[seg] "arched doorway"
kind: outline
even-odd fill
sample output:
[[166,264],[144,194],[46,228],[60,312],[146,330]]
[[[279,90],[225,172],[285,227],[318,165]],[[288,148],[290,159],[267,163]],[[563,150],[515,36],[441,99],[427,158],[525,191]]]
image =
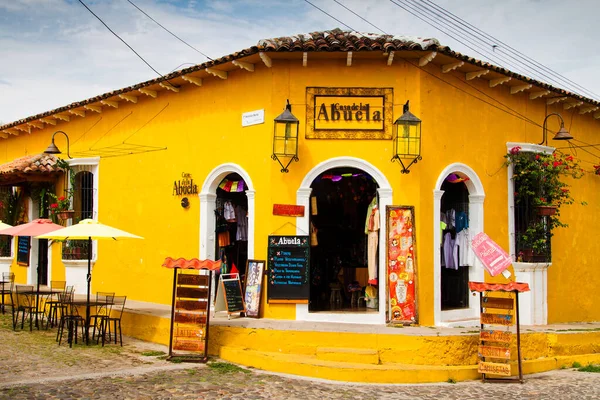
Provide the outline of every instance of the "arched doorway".
[[[388,180],[376,167],[364,160],[352,157],[337,157],[322,162],[309,171],[303,180],[297,192],[297,205],[304,205],[307,210],[311,210],[311,195],[313,191],[313,183],[329,170],[342,171],[357,170],[371,177],[377,187],[376,189],[380,212],[379,224],[380,225],[378,243],[386,243],[385,212],[386,207],[392,203],[392,190]],[[360,323],[381,324],[385,323],[385,301],[380,301],[377,309],[368,313],[342,313],[334,311],[310,312],[308,304],[296,304],[296,320],[332,322]],[[379,284],[377,288],[379,299],[385,299],[386,292],[385,285],[385,269],[386,256],[385,251],[379,251],[377,255]],[[309,211],[304,216],[296,218],[297,234],[301,235],[310,232],[311,212]]]
[[[483,281],[484,276],[483,268],[468,246],[471,237],[483,231],[483,203],[485,195],[481,181],[473,169],[463,163],[454,163],[445,168],[438,178],[434,192],[434,291],[434,318],[436,326],[477,325],[479,320],[479,303],[477,298],[468,295],[466,281]],[[458,239],[463,239],[462,252],[459,246],[454,247]],[[462,231],[461,236],[457,238],[457,234]],[[467,240],[462,236],[466,234]]]
[[348,313],[360,313],[377,312],[378,308],[374,301],[364,302],[359,299],[369,292],[373,298],[377,292],[378,281],[377,260],[379,229],[379,217],[377,191],[378,185],[370,175],[360,169],[342,167],[328,170],[319,175],[311,185],[310,219],[311,235],[310,283],[309,312],[321,312],[342,311]]

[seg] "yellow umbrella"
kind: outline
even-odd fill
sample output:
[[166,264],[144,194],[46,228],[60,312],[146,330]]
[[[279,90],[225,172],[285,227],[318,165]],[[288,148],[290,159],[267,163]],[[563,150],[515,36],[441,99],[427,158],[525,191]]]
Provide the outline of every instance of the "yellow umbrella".
[[88,330],[89,326],[90,304],[91,268],[92,249],[91,240],[105,240],[136,239],[143,239],[142,237],[102,224],[95,220],[89,219],[84,219],[77,224],[45,234],[36,237],[42,239],[78,240],[88,240],[88,262],[87,285],[86,318],[86,344],[88,341]]
[[0,222],[0,230],[7,229],[12,227],[13,226],[2,222],[1,220]]

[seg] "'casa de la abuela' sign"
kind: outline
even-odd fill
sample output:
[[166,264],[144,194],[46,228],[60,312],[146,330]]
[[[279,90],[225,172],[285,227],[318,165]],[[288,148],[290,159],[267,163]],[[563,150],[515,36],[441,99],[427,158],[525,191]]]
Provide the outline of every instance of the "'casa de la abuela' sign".
[[174,181],[172,196],[198,194],[198,186],[194,182],[191,174],[183,172],[181,175],[181,179]]
[[306,139],[392,139],[393,111],[393,89],[389,88],[331,88],[307,87]]

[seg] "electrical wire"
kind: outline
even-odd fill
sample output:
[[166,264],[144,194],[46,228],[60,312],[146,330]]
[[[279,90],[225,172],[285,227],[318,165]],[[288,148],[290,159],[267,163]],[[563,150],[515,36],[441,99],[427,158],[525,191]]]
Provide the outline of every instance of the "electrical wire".
[[383,30],[358,14],[337,0],[332,0],[336,3],[359,18],[363,21],[372,26],[378,30],[385,34],[389,34]]
[[187,42],[185,41],[175,34],[161,24],[130,0],[127,0],[128,2],[147,17],[167,32],[186,45],[206,58],[211,61],[215,61],[213,59]]
[[78,0],[84,7],[104,25],[109,31],[123,43],[139,58],[151,69],[158,75],[163,78],[163,75],[155,69],[139,54],[123,39],[108,26],[105,22],[86,5],[82,0]]
[[600,98],[597,94],[588,90],[582,86],[555,71],[514,48],[473,25],[467,21],[459,17],[430,0],[421,0],[421,1],[429,4],[439,10],[451,19],[457,22],[458,25],[469,29],[475,35],[479,34],[487,39],[492,41],[493,44],[498,43],[502,45],[495,47],[500,51],[506,52],[505,51],[502,46],[503,46],[512,51],[531,65],[536,65],[542,69],[562,80],[571,84],[578,88],[582,91],[593,97]]
[[311,2],[307,0],[303,0],[307,3],[313,7],[317,9],[328,16],[336,21],[341,24],[353,31],[357,31],[356,30],[341,21],[317,6]]

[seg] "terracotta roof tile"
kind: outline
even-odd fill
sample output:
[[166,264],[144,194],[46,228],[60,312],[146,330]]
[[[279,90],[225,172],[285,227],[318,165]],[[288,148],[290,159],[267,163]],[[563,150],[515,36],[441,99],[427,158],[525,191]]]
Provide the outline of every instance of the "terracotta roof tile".
[[48,174],[58,172],[63,172],[63,169],[57,166],[57,158],[50,154],[37,154],[33,155],[28,155],[14,160],[4,164],[0,165],[0,175],[5,175],[21,173],[28,174]]
[[220,58],[170,73],[164,76],[77,102],[0,126],[1,131],[31,121],[100,101],[114,96],[143,88],[198,71],[217,66],[262,52],[297,52],[378,51],[385,52],[406,50],[419,51],[434,51],[474,65],[479,66],[515,79],[521,80],[551,91],[558,95],[571,97],[585,102],[591,105],[600,106],[600,101],[585,97],[511,71],[454,51],[448,47],[440,44],[437,39],[408,36],[366,33],[333,29],[333,30],[283,37],[260,40],[257,45],[225,56]]

